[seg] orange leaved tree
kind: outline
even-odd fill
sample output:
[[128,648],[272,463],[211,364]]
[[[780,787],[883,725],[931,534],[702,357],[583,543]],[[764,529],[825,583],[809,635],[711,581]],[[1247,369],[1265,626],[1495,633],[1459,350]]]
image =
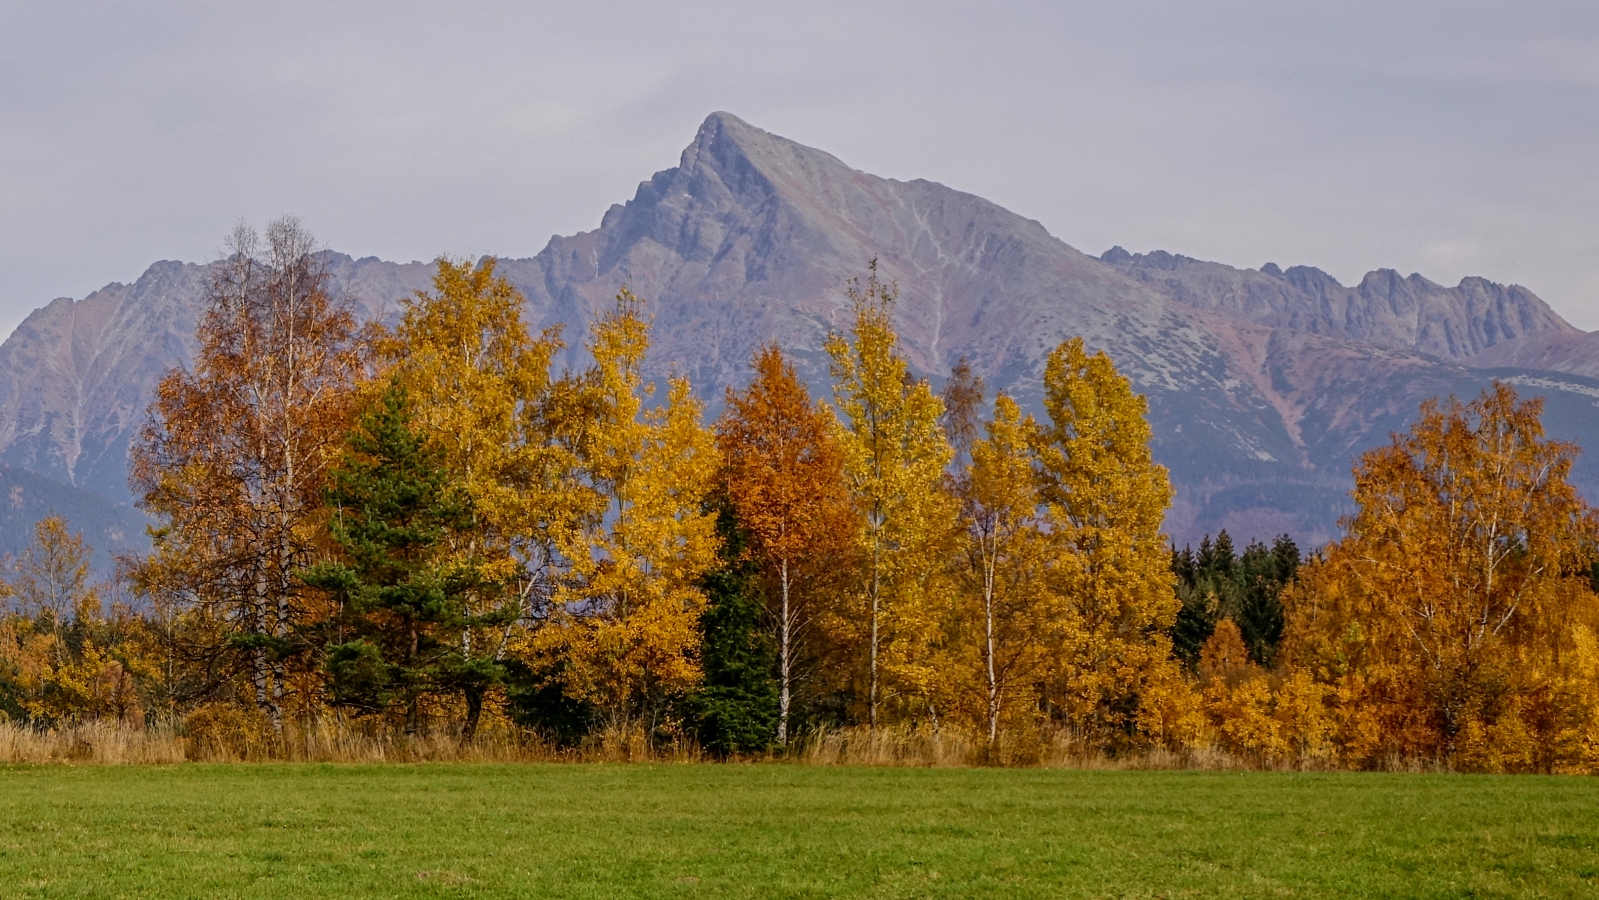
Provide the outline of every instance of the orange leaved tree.
[[1346,524],[1348,534],[1308,567],[1288,593],[1290,660],[1336,688],[1345,755],[1357,763],[1389,754],[1447,759],[1466,769],[1548,769],[1599,764],[1599,715],[1594,691],[1599,604],[1590,582],[1595,516],[1567,481],[1576,446],[1544,438],[1539,398],[1520,402],[1510,386],[1498,382],[1470,403],[1426,401],[1411,429],[1363,456],[1355,470],[1357,512]]
[[822,591],[847,567],[855,530],[854,514],[844,480],[843,457],[834,437],[835,419],[826,407],[814,402],[775,344],[758,349],[753,362],[756,377],[744,392],[728,391],[727,410],[715,426],[723,458],[727,491],[765,580],[775,586],[771,615],[776,624],[779,676],[778,745],[787,742],[796,664],[811,637],[814,605],[824,602]]
[[366,354],[351,314],[334,294],[311,237],[294,218],[273,221],[262,237],[242,224],[230,238],[227,256],[213,266],[192,369],[174,368],[161,381],[146,424],[130,450],[131,478],[143,509],[161,522],[154,534],[154,552],[136,575],[146,591],[191,608],[210,625],[190,630],[207,638],[187,651],[201,657],[208,673],[244,673],[256,705],[278,731],[290,682],[289,660],[303,656],[295,630],[313,615],[297,573],[312,562],[325,473],[353,418],[355,390],[367,375]]

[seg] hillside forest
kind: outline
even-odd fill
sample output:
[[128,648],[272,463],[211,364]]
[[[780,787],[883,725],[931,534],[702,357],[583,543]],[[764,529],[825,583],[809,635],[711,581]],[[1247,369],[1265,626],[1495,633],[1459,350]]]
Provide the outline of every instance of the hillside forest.
[[165,375],[130,455],[131,483],[153,525],[151,553],[121,561],[116,579],[92,581],[86,544],[57,516],[37,523],[32,547],[6,563],[0,624],[0,716],[42,730],[90,720],[248,733],[270,745],[315,722],[400,738],[439,734],[464,743],[507,731],[566,748],[617,736],[731,756],[779,754],[820,730],[960,732],[984,748],[988,762],[1024,764],[1063,742],[1089,755],[1222,752],[1253,765],[1562,772],[1599,771],[1599,518],[1566,481],[1577,447],[1544,438],[1540,404],[1499,383],[1476,398],[1427,401],[1410,429],[1355,462],[1354,512],[1338,540],[1305,556],[1288,536],[1238,549],[1226,533],[1179,551],[1160,532],[1173,490],[1151,455],[1146,403],[1108,357],[1071,339],[1048,355],[1039,417],[958,364],[941,392],[911,376],[892,325],[897,291],[871,267],[849,285],[851,326],[830,338],[831,396],[813,396],[778,345],[761,348],[713,422],[686,378],[647,384],[640,368],[651,343],[648,304],[624,288],[581,336],[526,328],[523,297],[485,261],[438,260],[433,288],[407,301],[395,326],[357,321],[318,265],[310,235],[288,218],[259,234],[241,226],[214,269],[192,363]]

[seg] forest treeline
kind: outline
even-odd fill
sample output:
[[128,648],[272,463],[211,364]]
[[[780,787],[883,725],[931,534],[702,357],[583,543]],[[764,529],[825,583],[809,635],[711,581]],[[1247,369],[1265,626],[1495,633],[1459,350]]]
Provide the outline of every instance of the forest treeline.
[[1048,354],[1039,419],[958,364],[942,392],[911,376],[891,324],[896,291],[871,268],[849,286],[851,326],[828,340],[832,396],[813,397],[779,346],[762,347],[712,423],[685,378],[651,385],[641,373],[651,331],[644,301],[624,289],[570,349],[560,329],[530,333],[519,293],[484,262],[439,261],[433,288],[406,301],[397,327],[357,321],[335,294],[299,224],[282,219],[260,235],[241,227],[214,270],[192,365],[166,374],[130,455],[132,485],[155,525],[151,554],[124,562],[115,581],[91,584],[84,544],[59,518],[39,523],[33,547],[7,565],[0,633],[0,711],[41,728],[100,718],[276,736],[328,718],[393,735],[448,734],[468,744],[485,730],[523,729],[556,746],[626,732],[656,744],[696,743],[717,754],[779,753],[816,728],[951,730],[972,736],[994,762],[1027,762],[1053,741],[1104,755],[1214,748],[1260,764],[1367,768],[1421,763],[1468,770],[1591,771],[1599,767],[1599,520],[1566,480],[1576,448],[1543,436],[1539,405],[1500,383],[1473,401],[1429,401],[1410,430],[1360,458],[1344,537],[1306,558],[1288,537],[1238,550],[1225,533],[1178,551],[1160,533],[1173,489],[1151,455],[1146,403],[1108,357],[1069,340]]

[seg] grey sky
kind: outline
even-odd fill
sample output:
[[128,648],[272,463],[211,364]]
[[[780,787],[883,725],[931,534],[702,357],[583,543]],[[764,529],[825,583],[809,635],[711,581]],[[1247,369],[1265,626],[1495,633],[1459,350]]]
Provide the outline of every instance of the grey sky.
[[1391,267],[1451,284],[1467,273],[1528,285],[1581,328],[1599,329],[1599,6],[1590,0],[1500,2],[946,3],[478,2],[46,3],[0,0],[0,334],[49,299],[136,278],[154,259],[209,259],[232,223],[294,212],[331,248],[404,261],[445,254],[533,255],[552,234],[587,230],[653,172],[673,165],[706,113],[719,108],[887,177],[924,177],[986,197],[1032,218],[1083,251],[1164,249],[1238,265],[1314,263],[1349,283],[1370,268]]

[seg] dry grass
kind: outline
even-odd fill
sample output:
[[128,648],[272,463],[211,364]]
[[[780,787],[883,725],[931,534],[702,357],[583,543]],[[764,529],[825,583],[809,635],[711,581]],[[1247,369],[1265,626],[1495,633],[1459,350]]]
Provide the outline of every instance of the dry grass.
[[170,727],[134,728],[117,721],[98,721],[61,728],[42,730],[7,722],[0,722],[0,763],[63,763],[158,764],[181,762],[187,758],[183,739]]
[[795,745],[792,758],[808,764],[922,767],[967,767],[990,766],[1087,769],[1188,770],[1239,770],[1264,768],[1260,764],[1212,747],[1173,750],[1162,747],[1151,747],[1111,755],[1063,729],[1047,733],[1002,734],[991,748],[985,736],[955,728],[889,726],[874,730],[865,728],[822,729],[802,737]]
[[535,734],[523,730],[497,729],[481,733],[468,743],[454,734],[438,732],[417,735],[362,729],[339,719],[287,726],[281,738],[248,722],[192,720],[182,725],[156,725],[141,727],[114,721],[99,721],[46,729],[0,721],[0,764],[167,764],[185,762],[267,762],[271,761],[372,763],[397,762],[687,762],[700,760],[702,755],[694,745],[654,746],[637,729],[606,729],[574,748],[558,748],[543,741]]
[[[642,728],[623,726],[605,727],[576,747],[556,747],[529,730],[500,726],[481,732],[469,743],[446,731],[408,735],[334,717],[290,726],[280,738],[243,714],[222,710],[189,716],[183,723],[142,726],[107,720],[46,729],[0,721],[0,764],[168,764],[184,762],[335,762],[358,763],[469,762],[700,762],[708,758],[692,741],[666,745],[651,742]],[[740,758],[744,762],[792,762],[806,765],[937,768],[998,767],[1096,770],[1183,770],[1216,771],[1269,770],[1327,771],[1339,768],[1332,759],[1266,760],[1238,756],[1212,746],[1172,749],[1156,746],[1111,755],[1078,739],[1066,729],[1049,733],[1003,734],[992,749],[982,735],[955,728],[890,726],[873,730],[865,727],[821,729],[800,736],[787,751]],[[1395,772],[1439,772],[1449,768],[1434,761],[1395,759],[1378,768]]]

